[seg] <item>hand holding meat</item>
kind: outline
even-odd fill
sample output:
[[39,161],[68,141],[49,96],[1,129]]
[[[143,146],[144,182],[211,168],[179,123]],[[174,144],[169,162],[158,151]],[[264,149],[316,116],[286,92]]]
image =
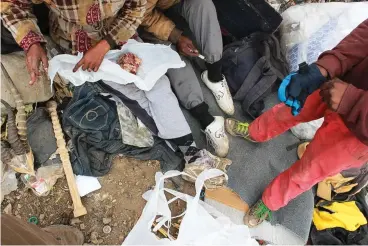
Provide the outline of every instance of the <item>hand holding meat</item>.
[[34,43],[29,49],[26,53],[26,63],[27,69],[30,75],[31,79],[29,83],[31,85],[33,85],[37,80],[37,79],[41,74],[39,68],[42,61],[43,68],[45,72],[47,72],[48,66],[48,60],[47,55],[43,47],[42,47],[40,43]]
[[110,49],[110,46],[106,40],[102,40],[95,46],[90,49],[85,53],[83,57],[76,65],[73,70],[73,72],[76,72],[81,66],[83,71],[87,70],[90,72],[95,71],[93,72],[97,72],[106,54]]

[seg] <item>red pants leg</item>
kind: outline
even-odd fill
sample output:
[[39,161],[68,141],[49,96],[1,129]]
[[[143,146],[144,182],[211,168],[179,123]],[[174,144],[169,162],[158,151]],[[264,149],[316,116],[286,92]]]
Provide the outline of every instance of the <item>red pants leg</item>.
[[359,167],[368,161],[368,146],[359,141],[345,125],[342,119],[337,113],[327,110],[325,115],[325,119],[323,124],[316,134],[314,138],[307,148],[301,160],[297,161],[289,168],[276,177],[268,186],[263,193],[262,200],[269,209],[275,211],[288,204],[288,202],[309,189],[314,185],[329,176],[333,176],[346,169],[353,167]]
[[291,108],[282,103],[275,106],[263,114],[255,120],[250,124],[249,131],[250,137],[254,140],[258,142],[264,142],[269,140],[283,133],[288,130],[292,127],[298,124],[303,122],[307,122],[321,118],[324,114],[327,108],[327,104],[323,103],[319,94],[319,91],[316,91],[308,97],[302,110],[298,116],[293,116],[291,113]]

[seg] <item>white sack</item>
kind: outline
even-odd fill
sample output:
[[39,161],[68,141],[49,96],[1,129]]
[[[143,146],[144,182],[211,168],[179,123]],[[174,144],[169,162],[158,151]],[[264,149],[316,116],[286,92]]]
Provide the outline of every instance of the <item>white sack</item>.
[[[222,175],[228,176],[225,173],[217,169],[211,169],[201,173],[196,180],[196,196],[194,197],[170,189],[164,188],[164,180],[171,177],[182,175],[188,175],[177,171],[169,171],[164,174],[160,173],[156,173],[155,179],[156,183],[154,190],[146,192],[143,196],[148,201],[137,224],[132,229],[123,243],[123,245],[259,245],[250,235],[249,228],[244,225],[236,225],[227,217],[222,214],[212,207],[201,202],[199,198],[205,180]],[[170,203],[176,201],[178,198],[187,202],[187,207],[180,228],[177,240],[162,239],[158,239],[155,234],[151,232],[151,226],[157,215],[162,216],[158,222],[158,228],[156,225],[156,231],[161,226],[165,228],[170,226],[172,217],[169,207]],[[164,192],[168,192],[175,196],[168,202],[167,200]]]
[[[122,46],[121,50],[112,50],[107,53],[98,71],[94,72],[83,71],[81,68],[75,73],[72,71],[75,66],[83,56],[82,52],[76,56],[64,54],[56,56],[50,60],[49,65],[48,74],[52,82],[57,72],[65,79],[69,81],[76,86],[79,86],[86,82],[96,82],[100,80],[108,81],[123,84],[133,83],[141,90],[149,91],[154,85],[158,79],[166,73],[169,68],[180,68],[185,66],[178,53],[172,50],[170,46],[146,43],[141,43],[130,39],[126,44]],[[136,76],[122,69],[116,62],[119,57],[126,53],[132,53],[138,56],[142,61]]]
[[292,128],[291,127],[291,132],[298,138],[301,140],[309,140],[313,139],[316,132],[321,126],[323,124],[324,118],[321,118],[316,120],[304,123],[301,123]]
[[315,62],[323,51],[332,49],[347,35],[356,27],[368,17],[368,2],[360,2],[358,3],[313,3],[293,6],[288,9],[282,14],[283,20],[281,24],[281,48],[289,64],[290,71],[297,71],[300,63],[304,61],[311,63]]

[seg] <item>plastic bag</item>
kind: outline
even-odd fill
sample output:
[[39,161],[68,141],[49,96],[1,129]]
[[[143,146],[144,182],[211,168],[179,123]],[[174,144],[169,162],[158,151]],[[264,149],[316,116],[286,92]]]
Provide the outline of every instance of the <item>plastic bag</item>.
[[18,155],[16,155],[12,149],[10,150],[13,154],[13,157],[9,163],[8,164],[15,172],[27,174],[34,175],[35,171],[34,170],[34,158],[32,150],[24,154]]
[[3,200],[5,195],[7,195],[18,188],[18,181],[16,178],[15,173],[12,169],[8,168],[7,170],[2,173],[1,180],[1,203]]
[[316,120],[304,123],[301,123],[291,128],[291,132],[298,138],[301,140],[309,140],[313,139],[316,132],[321,126],[323,124],[324,118],[321,118]]
[[[198,177],[195,184],[196,192],[196,196],[194,197],[170,189],[164,188],[164,180],[168,178],[187,174],[176,171],[169,171],[164,174],[160,173],[155,173],[156,185],[154,190],[147,192],[142,196],[148,200],[140,218],[123,243],[123,245],[172,245],[176,244],[181,245],[231,245],[259,245],[250,235],[249,228],[244,225],[236,225],[228,218],[209,205],[204,205],[199,199],[205,180],[227,174],[217,169],[211,169],[201,173]],[[151,226],[155,220],[157,223],[153,230],[157,231],[160,227],[170,229],[172,216],[169,208],[169,204],[178,199],[183,200],[187,202],[187,207],[181,223],[177,239],[174,241],[167,238],[161,239],[157,238],[155,234],[151,232]],[[164,192],[170,193],[175,197],[168,201]],[[155,216],[161,216],[158,220]]]
[[38,196],[45,196],[49,194],[49,192],[55,184],[58,179],[64,176],[64,174],[62,164],[55,164],[47,166],[43,166],[37,169],[35,177],[34,175],[26,174],[22,174],[21,178],[27,187],[31,188],[34,193]]
[[[74,67],[84,55],[80,53],[76,56],[64,54],[55,56],[49,63],[48,74],[52,82],[57,72],[58,74],[69,81],[76,86],[81,85],[87,81],[90,82],[96,82],[101,80],[123,84],[134,83],[139,89],[148,91],[152,88],[159,78],[165,74],[169,68],[180,68],[185,66],[178,53],[172,50],[170,46],[146,43],[141,43],[134,40],[129,40],[126,44],[122,46],[121,50],[112,50],[107,53],[98,71],[96,72],[92,72],[84,71],[81,69],[74,73],[72,71]],[[143,61],[139,68],[137,75],[132,74],[122,69],[116,62],[119,57],[126,53],[132,53],[138,56]]]
[[283,20],[280,27],[281,33],[281,48],[289,64],[289,71],[298,71],[298,65],[302,62],[312,63],[316,61],[321,53],[334,47],[347,35],[356,27],[368,17],[368,3],[363,2],[357,3],[313,3],[293,6],[288,9],[282,14]]

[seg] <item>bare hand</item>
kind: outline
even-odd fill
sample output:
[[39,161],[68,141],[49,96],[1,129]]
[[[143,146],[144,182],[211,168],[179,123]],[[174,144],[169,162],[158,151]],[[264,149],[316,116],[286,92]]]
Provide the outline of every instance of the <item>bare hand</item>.
[[193,42],[188,38],[184,36],[181,36],[178,41],[177,44],[177,48],[179,53],[182,54],[186,56],[190,56],[194,57],[198,56],[199,52],[198,51],[193,44]]
[[320,96],[321,94],[322,99],[332,110],[337,111],[338,108],[345,92],[349,85],[348,83],[344,82],[337,78],[323,84],[321,87]]
[[83,71],[87,70],[90,72],[95,71],[93,72],[97,72],[102,62],[104,57],[109,50],[110,50],[110,46],[106,40],[102,40],[95,46],[90,49],[85,53],[83,57],[76,65],[73,70],[73,72],[76,72],[81,66]]
[[47,55],[44,49],[41,45],[40,43],[35,43],[30,47],[26,54],[26,66],[31,78],[31,80],[28,84],[32,85],[36,82],[38,78],[41,74],[39,69],[41,61],[45,72],[47,72],[48,66],[48,60]]

